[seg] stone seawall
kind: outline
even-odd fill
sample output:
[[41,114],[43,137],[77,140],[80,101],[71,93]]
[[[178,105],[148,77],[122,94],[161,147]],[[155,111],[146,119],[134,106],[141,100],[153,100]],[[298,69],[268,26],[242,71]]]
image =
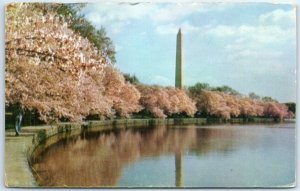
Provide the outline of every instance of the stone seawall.
[[54,126],[39,126],[23,127],[21,136],[15,137],[12,131],[6,131],[5,154],[5,185],[8,187],[38,187],[32,173],[34,173],[35,169],[31,168],[29,164],[33,157],[36,156],[46,148],[59,141],[67,136],[78,134],[82,130],[87,128],[90,129],[104,130],[134,127],[141,127],[159,125],[186,125],[190,124],[201,125],[221,123],[247,123],[251,122],[256,123],[267,123],[274,122],[274,119],[266,118],[252,118],[250,119],[236,118],[228,120],[224,120],[216,118],[176,118],[172,119],[124,119],[110,120],[90,121],[79,123],[59,123]]

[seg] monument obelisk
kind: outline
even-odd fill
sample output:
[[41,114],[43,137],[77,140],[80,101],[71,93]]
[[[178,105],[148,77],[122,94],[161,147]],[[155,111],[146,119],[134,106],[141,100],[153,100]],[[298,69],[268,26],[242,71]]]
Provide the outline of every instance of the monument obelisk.
[[176,64],[175,81],[175,87],[178,88],[182,89],[184,85],[183,72],[183,39],[181,31],[181,29],[180,28],[177,35],[176,50]]
[[[181,29],[180,28],[177,35],[176,48],[176,62],[175,81],[175,87],[178,88],[182,89],[184,85],[183,72],[183,39],[181,31]],[[176,180],[175,183],[176,187],[182,187],[183,185],[183,167],[182,162],[183,164],[182,155],[180,151],[179,152],[175,152],[175,170],[176,168],[175,176]]]

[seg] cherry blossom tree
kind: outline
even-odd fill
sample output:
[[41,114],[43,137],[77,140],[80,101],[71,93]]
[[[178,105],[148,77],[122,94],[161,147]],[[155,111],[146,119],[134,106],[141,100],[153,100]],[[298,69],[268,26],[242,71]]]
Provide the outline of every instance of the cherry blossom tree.
[[253,116],[257,116],[255,104],[254,106],[254,100],[252,100],[246,97],[244,97],[239,100],[240,106],[240,111],[242,116],[246,117]]
[[189,116],[193,116],[196,111],[195,103],[190,99],[184,90],[177,89],[168,87],[169,88],[165,88],[157,86],[153,86],[137,85],[138,90],[141,92],[141,97],[140,102],[142,106],[156,117],[161,118],[165,118],[169,115],[179,113],[185,113]]
[[287,106],[284,104],[282,104],[274,102],[266,102],[264,105],[264,115],[270,117],[279,118],[281,120],[286,117],[291,118],[289,117],[293,117],[293,116],[292,112],[289,112]]
[[206,115],[220,117],[225,119],[229,119],[232,117],[240,117],[238,116],[247,117],[258,117],[262,116],[278,118],[282,119],[283,118],[288,118],[293,117],[293,113],[288,111],[287,105],[274,102],[266,102],[259,100],[239,95],[232,95],[228,94],[218,91],[213,91],[203,90],[198,94],[193,94],[193,98],[196,102],[197,107],[198,111]]
[[183,90],[176,88],[168,88],[167,91],[169,98],[170,104],[169,113],[172,114],[176,113],[180,113],[184,112],[185,113],[189,116],[193,116],[194,115],[196,111],[195,102],[193,102],[191,98],[188,97],[187,93]]
[[[88,51],[89,47],[87,41],[74,34],[61,19],[52,14],[45,15],[40,11],[33,8],[32,4],[21,3],[19,4],[11,4],[6,7],[6,20],[5,24],[6,30],[6,40],[5,45],[6,55],[6,103],[12,105],[17,105],[20,107],[19,112],[26,108],[30,110],[34,109],[38,111],[41,119],[48,122],[58,118],[67,118],[71,120],[77,120],[82,117],[79,111],[80,105],[77,100],[79,96],[77,88],[82,72],[82,66],[90,64],[92,62],[80,62],[86,58],[79,50]],[[17,123],[19,127],[15,129],[18,136],[22,117],[22,112],[17,113]],[[102,57],[97,54],[93,53],[94,55],[89,54],[88,56],[94,56],[101,64]]]
[[126,82],[122,74],[107,62],[107,56],[103,54],[86,39],[75,33],[68,26],[63,17],[55,15],[55,12],[38,10],[34,4],[26,3],[18,3],[14,4],[9,4],[6,8],[6,19],[5,23],[6,31],[5,51],[6,61],[6,105],[18,105],[20,109],[17,116],[16,134],[19,134],[20,127],[23,109],[36,110],[39,114],[41,119],[46,122],[50,122],[65,119],[72,121],[79,121],[89,115],[99,115],[108,117],[112,117],[116,113],[122,116],[128,116],[132,112],[136,112],[140,110],[139,101],[139,93],[134,86]]
[[231,108],[227,105],[226,99],[223,93],[215,91],[209,91],[205,90],[207,91],[202,91],[196,98],[197,105],[198,111],[207,115],[208,115],[225,118],[225,119],[229,119],[230,117]]
[[233,117],[238,117],[241,113],[240,108],[239,97],[237,96],[228,95],[223,93],[224,99],[225,97],[226,105],[230,108],[229,112],[230,110],[230,116]]
[[119,116],[125,117],[129,117],[130,114],[135,112],[139,112],[142,108],[139,103],[140,96],[140,92],[137,90],[135,86],[126,81],[123,75],[117,70],[111,66],[108,66],[104,68],[105,74],[103,79],[103,83],[105,87],[104,94],[107,98],[108,96],[110,100],[112,100],[113,105],[112,107],[115,113]]

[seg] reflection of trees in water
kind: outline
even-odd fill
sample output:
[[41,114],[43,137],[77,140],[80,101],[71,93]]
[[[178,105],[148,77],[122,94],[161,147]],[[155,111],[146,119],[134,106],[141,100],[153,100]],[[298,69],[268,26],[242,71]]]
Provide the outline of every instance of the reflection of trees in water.
[[182,167],[182,153],[184,156],[184,151],[188,149],[197,153],[205,153],[215,149],[222,150],[233,145],[220,145],[215,141],[206,141],[215,137],[218,139],[223,137],[231,139],[232,133],[207,129],[187,128],[175,128],[157,127],[159,128],[137,129],[130,129],[111,132],[83,132],[80,136],[74,137],[64,140],[49,148],[41,155],[38,162],[33,165],[39,176],[39,181],[42,186],[110,186],[117,185],[118,181],[122,174],[122,169],[127,165],[137,160],[143,156],[157,156],[163,154],[175,154],[176,180],[176,186],[183,186]]
[[225,153],[231,151],[234,147],[235,142],[233,141],[235,136],[236,132],[232,131],[233,130],[216,129],[212,130],[204,129],[198,129],[196,133],[197,133],[197,137],[196,144],[193,145],[190,149],[190,151],[197,154],[198,155],[202,155],[208,153],[212,151],[224,152]]
[[258,137],[261,133],[261,128],[245,128],[229,126],[212,126],[208,129],[202,128],[198,128],[196,132],[196,136],[197,138],[195,143],[189,149],[189,151],[198,155],[204,155],[209,153],[214,152],[221,154],[227,154],[234,151],[238,147],[256,147],[257,144],[262,144],[257,142]]
[[177,150],[183,150],[189,147],[195,140],[195,129],[191,128],[177,130],[163,127],[144,130],[137,130],[131,129],[114,132],[106,132],[102,133],[92,132],[85,132],[80,136],[62,141],[46,150],[41,156],[38,163],[33,164],[40,178],[39,181],[41,185],[46,186],[112,186],[117,184],[118,180],[121,176],[122,168],[128,164],[138,159],[142,156],[157,156],[163,153],[173,153]]

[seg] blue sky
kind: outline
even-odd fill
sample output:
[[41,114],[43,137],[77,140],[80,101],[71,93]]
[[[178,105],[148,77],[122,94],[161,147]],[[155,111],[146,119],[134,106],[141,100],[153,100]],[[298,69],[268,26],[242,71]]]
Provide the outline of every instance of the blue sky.
[[99,29],[102,25],[106,29],[108,36],[112,38],[117,51],[117,62],[116,67],[123,72],[137,75],[140,81],[146,84],[156,84],[168,86],[174,86],[175,76],[175,61],[176,33],[181,26],[184,37],[185,85],[189,86],[199,82],[206,82],[213,86],[227,85],[244,94],[252,92],[262,96],[271,96],[282,102],[296,101],[296,10],[292,5],[282,4],[256,3],[141,3],[137,4],[121,3],[100,3],[98,4],[90,4],[83,10],[83,14]]

